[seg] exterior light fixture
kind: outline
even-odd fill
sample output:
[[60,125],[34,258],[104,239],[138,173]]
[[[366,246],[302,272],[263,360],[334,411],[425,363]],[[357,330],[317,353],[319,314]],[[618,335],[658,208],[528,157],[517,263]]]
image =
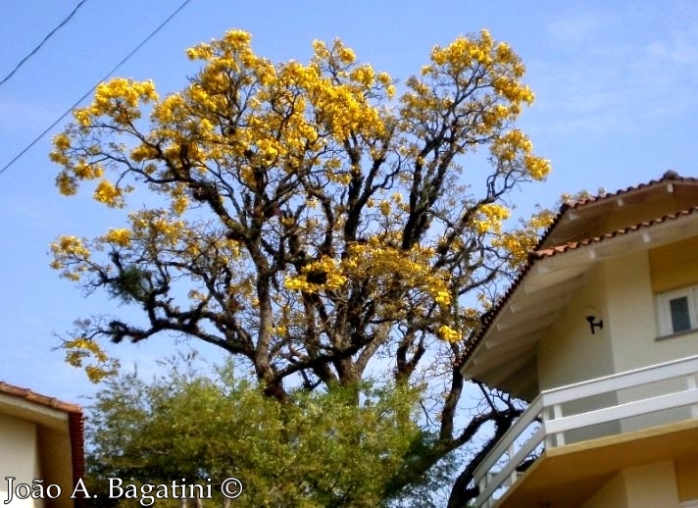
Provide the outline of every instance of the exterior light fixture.
[[584,314],[585,318],[589,324],[590,328],[591,334],[595,334],[596,328],[603,330],[603,319],[597,319],[596,310],[593,306],[590,305],[584,308]]

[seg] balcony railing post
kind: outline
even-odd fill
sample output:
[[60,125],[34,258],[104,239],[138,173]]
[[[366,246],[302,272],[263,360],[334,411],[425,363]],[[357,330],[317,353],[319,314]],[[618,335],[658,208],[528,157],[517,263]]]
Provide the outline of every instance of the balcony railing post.
[[488,480],[489,472],[483,476],[481,480],[478,483],[479,488],[480,492],[484,492],[487,487],[488,483]]
[[[561,404],[555,404],[543,411],[544,420],[544,424],[549,421],[553,421],[563,417],[563,414]],[[559,432],[554,434],[550,434],[546,431],[545,444],[547,448],[553,448],[559,446],[563,446],[565,443],[564,432]]]
[[[687,380],[688,390],[696,390],[698,387],[698,382],[696,374],[691,375],[687,376]],[[691,406],[691,417],[695,419],[698,418],[698,405],[695,404]]]
[[[553,419],[556,420],[563,417],[563,414],[561,404],[556,404],[552,406],[553,415]],[[564,432],[559,432],[555,434],[556,446],[565,446],[565,441]]]
[[[508,449],[508,453],[509,461],[512,461],[516,453],[515,444],[514,440]],[[510,475],[510,485],[512,485],[516,482],[517,478],[517,472],[515,467],[514,469]]]

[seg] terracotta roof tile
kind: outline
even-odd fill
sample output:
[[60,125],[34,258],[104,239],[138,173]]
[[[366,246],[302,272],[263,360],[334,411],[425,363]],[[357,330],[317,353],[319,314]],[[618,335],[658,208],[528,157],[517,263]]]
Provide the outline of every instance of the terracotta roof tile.
[[541,237],[534,250],[538,250],[545,242],[556,228],[567,210],[583,208],[586,205],[601,203],[608,200],[615,199],[634,192],[661,184],[665,184],[669,182],[698,184],[698,178],[690,177],[680,177],[677,172],[668,169],[660,179],[622,189],[612,193],[608,193],[600,196],[593,196],[582,200],[563,203],[560,207],[558,213],[549,227],[542,233]]
[[24,399],[28,401],[69,413],[82,413],[82,409],[77,405],[66,403],[54,398],[39,394],[28,389],[15,386],[4,382],[0,382],[0,393],[2,393]]
[[600,196],[594,196],[581,200],[568,203],[568,208],[577,208],[592,203],[604,201],[608,199],[614,199],[630,193],[660,184],[663,184],[668,182],[689,183],[698,183],[698,178],[690,177],[682,177],[675,171],[668,169],[660,179],[651,181],[616,191],[616,192],[604,194]]
[[595,237],[576,242],[571,242],[561,245],[533,251],[529,256],[537,259],[553,256],[560,253],[566,252],[588,245],[601,242],[605,240],[626,234],[661,223],[698,212],[698,206],[696,206],[673,214],[669,214],[659,218],[646,221],[624,228],[613,231],[600,236]]
[[537,260],[547,258],[577,249],[592,244],[601,242],[661,223],[698,213],[698,206],[693,207],[660,217],[649,221],[645,221],[628,227],[610,232],[600,236],[543,249],[539,248],[555,228],[560,219],[568,209],[580,207],[590,203],[618,197],[633,191],[672,181],[679,182],[698,183],[698,178],[689,178],[679,177],[674,171],[667,171],[660,180],[656,180],[600,197],[593,198],[572,204],[563,205],[553,223],[542,236],[536,247],[529,255],[528,261],[523,267],[516,279],[491,310],[481,316],[482,327],[479,332],[467,342],[460,364],[464,364],[486,334],[495,319]]

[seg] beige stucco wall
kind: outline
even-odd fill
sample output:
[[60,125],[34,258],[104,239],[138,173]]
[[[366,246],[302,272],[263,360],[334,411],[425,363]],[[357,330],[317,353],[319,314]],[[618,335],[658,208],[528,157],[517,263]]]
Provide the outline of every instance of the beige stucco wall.
[[[607,261],[603,266],[608,284],[609,330],[613,338],[613,363],[615,372],[623,372],[693,355],[698,353],[698,333],[691,333],[658,340],[657,309],[652,284],[649,256],[647,252],[638,252]],[[645,415],[623,421],[622,430],[628,431],[665,423],[689,417],[690,411],[686,408]],[[685,387],[685,380],[673,380],[618,392],[618,401],[622,403],[655,395],[660,395]]]
[[674,461],[666,461],[658,463],[626,469],[622,472],[625,482],[628,502],[628,506],[632,508],[642,508],[677,507],[679,503]]
[[673,461],[665,461],[626,469],[620,472],[583,504],[581,508],[678,508],[679,504],[676,470]]
[[62,493],[59,499],[47,501],[48,508],[64,508],[73,506],[69,496],[74,487],[70,458],[72,454],[69,433],[62,429],[44,427],[39,429],[38,436],[38,445],[41,452],[41,460],[42,476],[46,483],[52,483],[60,486]]
[[667,292],[691,285],[698,284],[698,264],[696,260],[698,256],[698,236],[650,250],[649,257],[652,287],[655,293]]
[[13,508],[44,507],[43,501],[29,499],[23,500],[14,498],[10,504],[3,504],[8,497],[6,477],[11,476],[15,477],[15,485],[19,483],[31,483],[34,478],[41,478],[38,460],[37,437],[37,428],[35,424],[10,416],[0,414],[0,498],[3,502],[2,506],[7,506]]
[[[537,347],[539,382],[541,391],[613,373],[613,357],[609,330],[606,323],[607,305],[605,294],[605,282],[602,271],[596,269],[588,276],[583,285],[568,305],[560,314],[556,322],[546,332]],[[592,335],[588,323],[585,319],[584,308],[590,305],[594,306],[599,317],[604,319],[604,328]]]
[[647,252],[638,252],[607,261],[603,265],[607,280],[608,296],[608,325],[613,338],[613,362],[615,371],[620,372],[694,355],[698,353],[698,332],[678,335],[670,338],[658,340],[657,312],[650,274],[649,256]]
[[625,480],[621,472],[608,481],[600,490],[595,493],[593,497],[586,501],[580,508],[624,508],[628,506],[628,502],[626,488]]
[[[611,336],[606,325],[607,307],[604,275],[602,271],[597,269],[588,276],[581,288],[561,314],[556,322],[546,333],[538,345],[537,353],[540,385],[542,390],[558,387],[613,373],[613,360]],[[616,404],[616,394],[608,394],[566,404],[562,409],[564,415],[577,414],[601,407]],[[569,443],[615,433],[619,431],[618,423],[612,422],[593,427],[565,433],[565,442]],[[585,318],[585,307],[594,306],[598,318],[604,319],[604,329],[596,329],[596,334],[591,334],[589,325]]]
[[[650,279],[652,290],[654,294],[671,291],[691,286],[698,285],[698,236],[656,249],[650,250],[648,254],[650,269]],[[698,331],[666,337],[657,342],[657,348],[669,354],[668,358],[678,358],[698,354]]]
[[608,307],[607,322],[608,330],[613,338],[613,357],[614,371],[621,372],[659,362],[656,353],[652,350],[657,333],[654,300],[650,282],[647,252],[639,252],[604,261],[602,267],[607,283],[607,295]]

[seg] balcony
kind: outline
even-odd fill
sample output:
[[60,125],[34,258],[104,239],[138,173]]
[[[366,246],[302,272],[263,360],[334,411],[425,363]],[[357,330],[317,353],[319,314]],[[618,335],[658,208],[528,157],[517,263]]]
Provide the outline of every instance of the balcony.
[[577,506],[619,471],[626,467],[650,463],[688,454],[698,454],[698,355],[683,359],[607,376],[542,392],[503,437],[475,472],[474,477],[481,491],[476,501],[476,507],[518,508],[548,506]]

